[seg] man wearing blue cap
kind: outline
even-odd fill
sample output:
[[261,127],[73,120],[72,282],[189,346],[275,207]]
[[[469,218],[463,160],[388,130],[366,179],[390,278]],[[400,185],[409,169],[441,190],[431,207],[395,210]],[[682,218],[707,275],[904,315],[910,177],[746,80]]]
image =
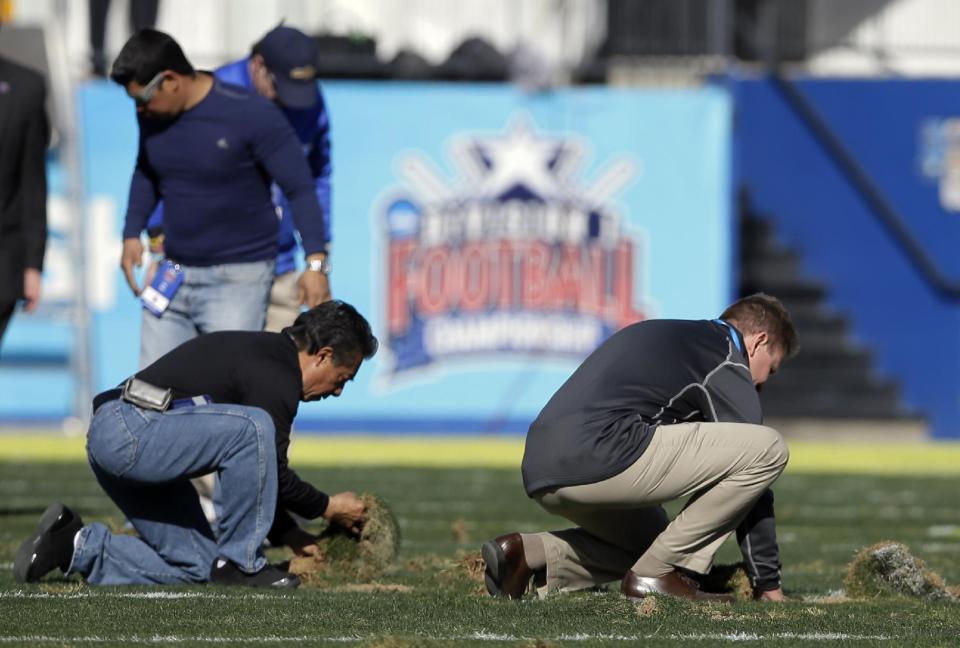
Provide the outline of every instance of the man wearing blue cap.
[[[253,90],[277,104],[294,129],[301,144],[313,177],[316,195],[325,215],[325,237],[330,242],[331,212],[329,119],[322,93],[316,81],[317,48],[313,39],[295,28],[279,25],[266,34],[253,48],[249,56],[219,68],[214,74],[221,80]],[[274,202],[281,214],[278,257],[270,303],[267,313],[266,330],[277,331],[293,323],[308,295],[304,283],[316,284],[315,290],[324,295],[323,300],[330,299],[328,250],[307,256],[307,271],[298,282],[295,272],[297,247],[289,203],[274,184]]]

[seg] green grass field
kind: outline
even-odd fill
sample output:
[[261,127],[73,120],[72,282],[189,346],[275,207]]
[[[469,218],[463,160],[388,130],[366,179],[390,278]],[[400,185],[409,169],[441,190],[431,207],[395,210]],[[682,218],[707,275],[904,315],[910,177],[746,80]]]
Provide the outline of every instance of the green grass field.
[[[50,501],[65,501],[89,519],[121,523],[121,515],[100,491],[81,457],[79,440],[0,438],[0,644],[44,646],[80,645],[281,646],[494,646],[707,645],[746,641],[756,645],[875,645],[960,646],[960,603],[934,603],[902,598],[846,601],[841,597],[845,567],[859,548],[888,538],[904,543],[952,586],[960,582],[960,446],[842,447],[796,444],[790,467],[775,487],[785,586],[793,601],[783,604],[739,603],[732,606],[700,605],[659,598],[654,605],[640,608],[620,597],[616,589],[518,602],[495,600],[480,595],[481,583],[471,579],[460,558],[488,538],[509,531],[532,531],[565,526],[524,498],[516,465],[519,448],[517,440],[482,442],[437,439],[412,442],[305,438],[295,445],[293,463],[302,475],[330,492],[348,489],[375,492],[389,500],[400,521],[404,542],[398,563],[373,583],[333,577],[326,586],[283,593],[206,586],[150,588],[89,588],[76,579],[54,579],[36,586],[16,586],[9,571],[17,545],[31,531],[40,512]],[[732,542],[722,549],[718,563],[735,562],[740,556]],[[273,551],[270,558],[283,559],[283,552]]]

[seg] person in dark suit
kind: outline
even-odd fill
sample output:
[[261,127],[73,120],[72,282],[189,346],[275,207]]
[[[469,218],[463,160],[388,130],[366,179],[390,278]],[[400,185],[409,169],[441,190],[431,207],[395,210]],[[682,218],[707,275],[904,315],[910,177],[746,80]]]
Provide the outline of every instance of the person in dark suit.
[[49,138],[49,128],[45,110],[45,82],[40,74],[0,57],[0,341],[19,301],[23,299],[25,312],[32,312],[40,302],[41,276],[47,232],[46,215],[47,189],[45,171],[45,155]]

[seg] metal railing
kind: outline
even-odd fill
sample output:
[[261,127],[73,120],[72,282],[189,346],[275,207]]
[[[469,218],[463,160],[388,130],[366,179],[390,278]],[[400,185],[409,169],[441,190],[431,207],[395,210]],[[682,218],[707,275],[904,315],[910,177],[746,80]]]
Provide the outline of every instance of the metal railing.
[[59,148],[66,173],[66,202],[70,224],[69,241],[75,275],[75,287],[68,314],[73,330],[74,341],[70,361],[71,370],[75,383],[73,417],[63,423],[68,431],[80,429],[89,418],[92,398],[93,378],[86,244],[84,175],[73,80],[66,48],[63,17],[66,13],[66,0],[60,0],[57,12],[52,15],[44,26],[50,90],[54,103],[57,107],[57,129],[60,134]]
[[938,293],[953,300],[960,299],[960,283],[946,277],[907,227],[906,220],[893,206],[880,189],[870,178],[862,166],[843,144],[814,106],[792,82],[780,74],[773,74],[772,79],[777,90],[799,117],[800,121],[823,147],[852,187],[868,205],[871,211],[891,235],[915,268]]

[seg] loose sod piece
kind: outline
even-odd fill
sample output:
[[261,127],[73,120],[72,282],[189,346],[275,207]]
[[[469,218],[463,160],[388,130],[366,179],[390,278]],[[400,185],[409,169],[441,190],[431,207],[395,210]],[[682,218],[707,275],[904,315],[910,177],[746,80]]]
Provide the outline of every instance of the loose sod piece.
[[396,518],[384,500],[376,495],[365,493],[360,496],[366,506],[367,518],[359,538],[351,536],[346,529],[332,524],[322,531],[317,542],[320,552],[319,556],[295,557],[290,561],[289,570],[299,576],[307,584],[321,585],[326,576],[350,577],[364,579],[371,579],[381,574],[395,559],[398,554],[400,545],[400,529]]
[[485,564],[479,551],[472,551],[468,552],[459,550],[453,558],[437,558],[433,565],[437,571],[436,576],[438,585],[445,588],[450,587],[458,589],[462,588],[468,590],[471,594],[482,597],[488,596],[484,583],[484,576]]
[[695,576],[702,591],[713,593],[722,593],[733,594],[738,601],[748,601],[753,599],[753,589],[742,563],[736,563],[725,565],[714,565],[708,574]]
[[467,580],[479,582],[484,582],[484,576],[485,564],[480,552],[464,552],[458,554],[454,564]]
[[884,541],[861,550],[854,558],[848,567],[845,583],[848,596],[855,598],[868,598],[887,597],[900,595],[935,600],[960,600],[956,594],[946,587],[942,578],[937,574],[927,569],[923,561],[913,556],[906,545],[891,541]]

